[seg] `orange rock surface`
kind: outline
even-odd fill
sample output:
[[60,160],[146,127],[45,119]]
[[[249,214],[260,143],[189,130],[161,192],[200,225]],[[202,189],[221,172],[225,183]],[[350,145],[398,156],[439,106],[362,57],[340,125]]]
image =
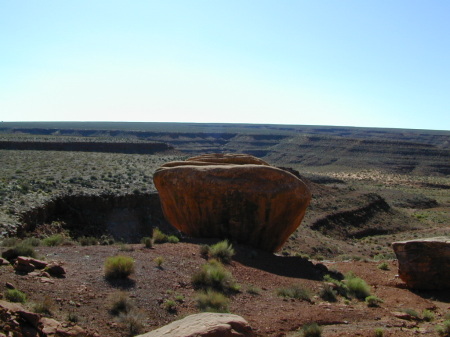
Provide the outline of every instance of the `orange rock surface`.
[[196,237],[207,237],[226,238],[269,251],[277,251],[300,224],[311,199],[311,194],[307,186],[299,179],[287,171],[273,167],[258,158],[246,155],[220,155],[216,154],[190,158],[183,162],[166,163],[154,173],[154,183],[159,193],[164,214],[168,221],[179,230],[188,235]]

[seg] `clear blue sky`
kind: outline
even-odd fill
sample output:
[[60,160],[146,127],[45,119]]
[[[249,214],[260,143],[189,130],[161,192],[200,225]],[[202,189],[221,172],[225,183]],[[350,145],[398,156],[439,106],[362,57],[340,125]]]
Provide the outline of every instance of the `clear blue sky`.
[[0,2],[0,121],[132,121],[264,123],[391,127],[450,130],[450,1],[382,0],[332,0],[328,1],[274,0],[201,0],[142,0],[136,1],[62,0],[13,0]]

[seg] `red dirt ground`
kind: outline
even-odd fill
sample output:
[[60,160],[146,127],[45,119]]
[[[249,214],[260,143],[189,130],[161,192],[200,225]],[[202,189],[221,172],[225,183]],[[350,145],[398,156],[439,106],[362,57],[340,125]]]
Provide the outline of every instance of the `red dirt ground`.
[[[241,291],[230,298],[230,312],[243,316],[259,336],[295,336],[304,323],[315,322],[324,327],[323,336],[329,337],[346,336],[374,336],[375,328],[384,328],[384,336],[414,336],[418,334],[435,335],[434,328],[450,310],[450,296],[446,293],[421,293],[409,291],[396,275],[397,269],[396,261],[387,261],[390,269],[386,271],[377,268],[378,262],[339,262],[325,261],[320,263],[299,258],[278,256],[239,246],[234,261],[227,267],[241,286]],[[144,333],[190,314],[198,312],[195,303],[195,291],[191,284],[191,276],[205,261],[199,254],[199,240],[185,243],[156,245],[150,250],[139,244],[126,246],[133,251],[123,251],[124,246],[82,246],[36,247],[37,254],[47,261],[61,261],[67,273],[65,278],[44,278],[37,276],[16,274],[11,266],[0,266],[0,292],[4,292],[6,283],[10,282],[18,289],[26,293],[31,303],[49,295],[54,301],[53,318],[64,322],[71,312],[80,318],[79,325],[101,336],[126,336],[123,328],[108,311],[108,296],[120,290],[126,291],[144,315]],[[312,302],[297,300],[287,300],[277,296],[276,290],[282,286],[299,285],[309,288],[316,295],[323,285],[321,277],[325,269],[323,265],[330,269],[345,273],[351,271],[368,282],[372,289],[372,293],[384,301],[379,308],[369,308],[365,303],[356,300],[346,301],[341,296],[336,303],[326,302],[314,295]],[[131,256],[135,259],[135,273],[126,281],[112,283],[105,280],[103,268],[105,259],[116,254]],[[420,313],[425,309],[433,310],[437,319],[432,322],[398,319],[392,313],[404,309],[412,309]],[[181,294],[185,301],[178,303],[176,313],[168,312],[164,307],[165,299],[173,299]],[[165,258],[161,269],[157,268],[154,259],[159,256]],[[246,291],[252,286],[260,289],[259,294],[253,295]]]

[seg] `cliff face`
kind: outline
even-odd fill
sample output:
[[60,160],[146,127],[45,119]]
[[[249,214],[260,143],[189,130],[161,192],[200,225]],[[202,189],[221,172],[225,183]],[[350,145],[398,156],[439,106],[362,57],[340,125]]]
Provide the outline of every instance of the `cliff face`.
[[151,154],[165,152],[174,151],[174,147],[164,143],[139,143],[117,142],[63,142],[23,141],[0,141],[0,149],[13,150],[26,150],[61,151],[101,152],[112,153],[147,154]]
[[151,236],[153,228],[158,227],[166,232],[175,231],[164,219],[161,208],[159,197],[157,193],[135,194],[117,195],[111,194],[89,195],[69,195],[57,196],[38,207],[34,207],[20,214],[21,225],[18,229],[17,235],[21,236],[28,232],[38,230],[39,226],[56,222],[61,223],[63,227],[69,231],[72,237],[109,235],[124,242],[137,243],[143,236]]

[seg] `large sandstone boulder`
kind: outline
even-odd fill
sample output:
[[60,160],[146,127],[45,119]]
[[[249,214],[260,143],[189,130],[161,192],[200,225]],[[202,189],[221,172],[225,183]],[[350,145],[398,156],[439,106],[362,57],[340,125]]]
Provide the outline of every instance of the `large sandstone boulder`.
[[437,237],[432,238],[395,242],[392,245],[398,260],[399,268],[399,276],[410,288],[431,290],[450,289],[450,237]]
[[145,334],[136,337],[253,337],[255,335],[245,319],[237,315],[231,314],[209,313],[201,313],[188,316],[183,319],[171,323],[163,327]]
[[247,155],[222,155],[216,154],[190,158],[185,161],[166,163],[154,173],[154,183],[159,193],[164,214],[167,220],[176,228],[186,234],[195,237],[207,237],[226,238],[269,251],[277,251],[300,224],[311,199],[311,193],[303,181],[286,171],[272,166],[257,158]]

